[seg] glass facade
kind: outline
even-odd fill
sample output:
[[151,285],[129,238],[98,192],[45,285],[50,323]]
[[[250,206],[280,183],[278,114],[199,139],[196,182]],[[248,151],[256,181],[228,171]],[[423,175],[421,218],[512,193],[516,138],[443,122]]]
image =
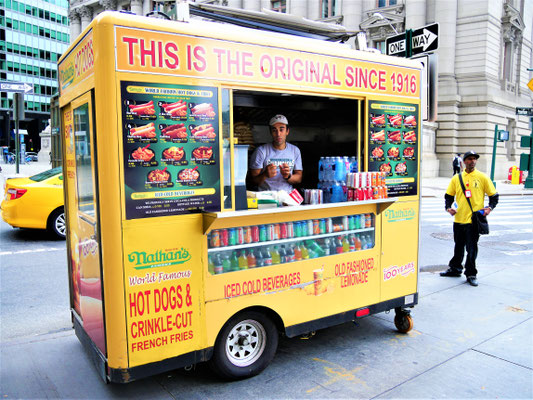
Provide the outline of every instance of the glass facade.
[[[51,96],[58,91],[57,74],[57,62],[61,54],[68,48],[69,40],[68,0],[0,0],[0,81],[25,82],[34,86],[34,93],[24,95],[26,112],[45,114],[49,113]],[[0,111],[8,111],[12,109],[13,94],[2,92],[0,98]]]

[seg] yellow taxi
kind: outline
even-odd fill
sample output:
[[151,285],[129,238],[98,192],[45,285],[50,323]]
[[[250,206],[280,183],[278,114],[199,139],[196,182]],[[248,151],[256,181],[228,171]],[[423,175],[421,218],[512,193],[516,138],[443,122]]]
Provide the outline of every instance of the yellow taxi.
[[14,178],[6,180],[4,195],[4,199],[1,204],[2,219],[11,226],[22,228],[47,229],[56,237],[64,239],[66,234],[66,222],[64,210],[63,181],[62,168],[57,167],[26,178]]

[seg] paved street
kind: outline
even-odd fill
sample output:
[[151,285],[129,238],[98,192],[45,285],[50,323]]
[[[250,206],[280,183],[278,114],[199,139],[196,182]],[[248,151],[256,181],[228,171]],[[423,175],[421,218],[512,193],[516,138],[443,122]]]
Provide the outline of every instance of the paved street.
[[511,195],[501,196],[499,205],[489,217],[491,234],[481,239],[478,265],[480,286],[473,288],[464,283],[464,278],[442,278],[437,273],[445,268],[453,250],[451,231],[452,219],[443,211],[442,185],[423,190],[420,243],[419,303],[412,311],[415,327],[408,335],[400,334],[394,329],[393,314],[384,313],[318,332],[316,336],[308,340],[282,338],[274,362],[259,376],[244,381],[228,383],[221,381],[202,364],[191,371],[173,371],[126,385],[107,385],[102,382],[70,326],[64,242],[49,239],[45,232],[13,229],[0,221],[0,243],[1,393],[4,398],[128,398],[149,399],[254,397],[279,399],[292,398],[533,398],[533,272],[531,261],[533,234],[533,196]]

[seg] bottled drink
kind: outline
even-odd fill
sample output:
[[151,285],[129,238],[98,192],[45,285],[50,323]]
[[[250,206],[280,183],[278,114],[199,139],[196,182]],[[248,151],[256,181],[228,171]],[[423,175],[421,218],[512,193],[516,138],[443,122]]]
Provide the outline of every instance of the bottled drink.
[[282,245],[280,249],[279,248],[280,261],[281,263],[285,263],[289,262],[288,259],[287,254],[287,250],[286,252],[285,246]]
[[336,253],[339,254],[343,253],[343,245],[341,239],[341,237],[339,237],[335,240],[336,248]]
[[301,249],[297,243],[294,247],[293,252],[294,250],[294,255],[295,261],[299,261],[302,260],[302,253]]
[[331,238],[330,241],[330,249],[329,254],[332,255],[337,254],[337,249],[336,242],[335,238]]
[[266,241],[267,241],[267,226],[265,225],[260,225],[259,230],[259,241],[263,242]]
[[302,255],[302,259],[309,259],[309,252],[308,250],[303,243],[302,241],[300,244],[300,247]]
[[320,181],[324,180],[324,170],[325,164],[324,166],[325,160],[325,158],[324,157],[320,157],[318,169],[318,180]]
[[359,235],[355,235],[354,241],[355,249],[356,251],[360,251],[362,248],[362,243],[359,237]]
[[214,265],[214,270],[215,274],[218,274],[223,273],[223,264],[220,254],[216,254],[213,261]]
[[328,238],[324,239],[323,248],[326,257],[327,256],[331,254],[330,250],[330,240],[331,239]]
[[262,251],[262,256],[264,261],[264,265],[267,266],[268,266],[272,265],[273,261],[272,262],[272,257],[271,253],[267,247],[264,247]]
[[354,155],[353,157],[350,157],[350,172],[352,173],[356,173],[358,172],[358,168],[357,159]]
[[350,250],[350,246],[346,234],[343,238],[342,242],[343,252],[349,252]]
[[344,163],[343,159],[340,157],[335,157],[335,162],[334,166],[335,170],[334,175],[334,180],[337,181],[341,181],[345,179],[346,173],[346,166]]
[[239,262],[239,269],[243,270],[248,268],[248,261],[244,251],[241,251],[241,252],[238,258]]
[[232,271],[236,271],[239,270],[239,263],[237,253],[236,251],[233,251],[230,259],[231,261],[231,269]]
[[274,246],[271,251],[272,265],[274,265],[279,264],[281,261],[280,254],[278,250],[277,246]]
[[361,241],[361,249],[363,250],[367,249],[366,235],[365,237],[365,235],[361,235],[360,239]]
[[262,255],[260,249],[256,249],[255,251],[256,265],[258,267],[262,267],[266,264],[264,264],[264,260]]
[[295,258],[295,253],[292,245],[287,247],[287,256],[288,262],[292,262],[296,261]]
[[351,172],[351,167],[349,157],[345,156],[342,158],[345,166],[345,172],[343,180],[347,181],[346,176],[347,174]]
[[230,256],[231,255],[227,254],[223,256],[222,264],[223,266],[223,272],[230,272],[231,270],[231,265]]
[[324,179],[325,181],[329,181],[333,180],[334,176],[333,175],[333,165],[332,158],[330,157],[326,157],[325,160],[325,164]]
[[247,260],[248,268],[255,268],[256,266],[256,258],[252,250],[250,250],[247,256]]
[[215,272],[215,266],[213,261],[213,257],[212,256],[208,256],[208,271],[212,274],[216,273]]
[[350,234],[348,238],[349,245],[350,251],[351,252],[355,251],[356,250],[355,246],[355,242],[354,235],[352,234]]
[[330,202],[333,203],[342,202],[343,200],[343,196],[344,196],[342,187],[340,183],[336,181],[337,182],[332,183],[331,190],[331,195]]
[[308,240],[305,242],[310,258],[312,258],[321,257],[325,255],[325,252],[315,240]]

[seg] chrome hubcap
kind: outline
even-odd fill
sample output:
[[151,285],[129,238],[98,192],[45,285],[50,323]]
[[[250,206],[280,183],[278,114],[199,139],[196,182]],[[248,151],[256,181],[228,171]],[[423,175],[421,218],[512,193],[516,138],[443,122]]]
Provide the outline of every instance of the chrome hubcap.
[[65,215],[66,214],[62,213],[56,218],[55,223],[55,227],[58,232],[62,235],[65,236],[66,234],[66,224]]
[[250,365],[257,361],[263,353],[266,345],[266,333],[264,328],[261,324],[254,320],[246,320],[240,322],[232,329],[227,338],[226,343],[226,354],[230,362],[236,366],[241,367],[245,367]]

